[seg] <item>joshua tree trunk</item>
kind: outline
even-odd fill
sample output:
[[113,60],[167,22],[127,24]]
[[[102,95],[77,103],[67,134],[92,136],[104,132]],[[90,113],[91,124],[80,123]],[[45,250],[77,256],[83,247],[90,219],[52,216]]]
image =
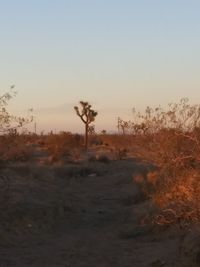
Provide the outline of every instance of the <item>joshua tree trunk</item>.
[[88,133],[89,125],[87,124],[85,124],[85,148],[87,151],[88,147]]

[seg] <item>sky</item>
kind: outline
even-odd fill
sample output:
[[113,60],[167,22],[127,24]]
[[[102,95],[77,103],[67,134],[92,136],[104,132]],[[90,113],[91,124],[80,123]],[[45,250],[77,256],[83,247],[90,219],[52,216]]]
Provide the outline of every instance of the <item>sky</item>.
[[89,101],[94,109],[99,113],[95,121],[97,131],[104,129],[115,132],[118,116],[126,120],[132,118],[132,107],[142,111],[147,105],[151,106],[164,105],[171,102],[177,102],[183,97],[188,97],[191,103],[199,103],[200,95],[200,15],[200,0],[65,0],[0,0],[0,89],[0,95],[9,90],[10,85],[15,84],[15,88],[18,94],[9,104],[10,111],[15,114],[24,115],[29,108],[33,108],[39,131],[45,130],[82,132],[84,128],[80,120],[76,115],[73,108],[81,100]]

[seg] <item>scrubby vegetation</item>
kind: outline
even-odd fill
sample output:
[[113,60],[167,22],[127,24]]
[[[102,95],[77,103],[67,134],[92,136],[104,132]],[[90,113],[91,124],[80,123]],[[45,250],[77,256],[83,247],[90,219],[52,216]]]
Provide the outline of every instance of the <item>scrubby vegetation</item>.
[[[13,233],[34,235],[44,233],[52,233],[52,229],[63,224],[71,229],[88,226],[104,230],[105,224],[119,233],[115,235],[124,240],[153,235],[157,238],[166,226],[176,230],[180,234],[177,238],[178,242],[185,245],[185,239],[187,229],[193,229],[194,225],[199,226],[200,218],[200,105],[191,105],[187,99],[182,99],[179,103],[171,104],[165,109],[160,107],[154,108],[147,107],[145,113],[134,112],[133,120],[127,122],[118,117],[118,134],[109,134],[104,130],[99,134],[94,131],[95,127],[89,128],[96,115],[87,102],[82,102],[82,106],[90,119],[87,124],[85,136],[68,132],[52,133],[38,135],[26,132],[20,133],[19,128],[31,120],[11,117],[5,108],[12,95],[7,94],[0,100],[1,110],[0,163],[1,172],[0,177],[0,210],[2,219],[0,225],[0,244],[9,243]],[[156,266],[162,266],[163,261],[157,260],[152,260],[152,264],[161,264]],[[195,250],[195,257],[192,261],[197,262],[199,250]],[[80,117],[85,114],[76,107],[76,112]],[[184,250],[188,253],[188,259],[193,255],[185,246]]]
[[[179,104],[169,104],[166,110],[160,107],[154,109],[147,107],[145,114],[136,113],[136,117],[138,121],[137,124],[132,124],[133,128],[145,128],[145,131],[139,133],[136,131],[133,133],[138,147],[137,151],[141,158],[148,160],[157,166],[158,170],[148,174],[146,179],[138,179],[143,183],[143,187],[148,196],[153,199],[154,203],[165,211],[159,219],[158,223],[170,223],[183,222],[188,223],[200,221],[200,211],[199,200],[200,184],[199,180],[200,170],[200,160],[199,156],[200,150],[200,105],[190,105],[188,99],[182,99]],[[169,213],[171,213],[173,220],[170,218]]]

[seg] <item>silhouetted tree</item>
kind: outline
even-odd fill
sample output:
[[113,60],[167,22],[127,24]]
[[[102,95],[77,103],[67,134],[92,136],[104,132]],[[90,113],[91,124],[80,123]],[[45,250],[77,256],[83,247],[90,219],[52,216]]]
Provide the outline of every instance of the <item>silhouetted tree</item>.
[[106,135],[107,133],[107,131],[103,129],[101,132],[102,135]]
[[79,102],[81,107],[80,110],[78,106],[75,106],[74,108],[77,114],[81,119],[82,121],[85,125],[85,147],[87,151],[88,145],[88,137],[89,127],[90,123],[94,122],[95,118],[96,117],[98,113],[92,109],[92,106],[87,102],[81,101]]
[[118,126],[117,124],[118,129],[118,133],[120,133],[120,130],[122,130],[122,134],[125,135],[126,133],[126,131],[129,127],[129,122],[122,120],[119,116],[118,118]]

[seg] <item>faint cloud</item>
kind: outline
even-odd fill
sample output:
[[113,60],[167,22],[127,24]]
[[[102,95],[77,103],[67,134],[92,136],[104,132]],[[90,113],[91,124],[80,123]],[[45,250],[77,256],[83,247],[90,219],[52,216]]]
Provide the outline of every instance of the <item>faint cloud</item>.
[[72,113],[73,111],[74,104],[72,103],[64,103],[66,104],[57,105],[59,106],[54,106],[35,108],[34,110],[36,114],[41,115],[53,115],[67,113]]

